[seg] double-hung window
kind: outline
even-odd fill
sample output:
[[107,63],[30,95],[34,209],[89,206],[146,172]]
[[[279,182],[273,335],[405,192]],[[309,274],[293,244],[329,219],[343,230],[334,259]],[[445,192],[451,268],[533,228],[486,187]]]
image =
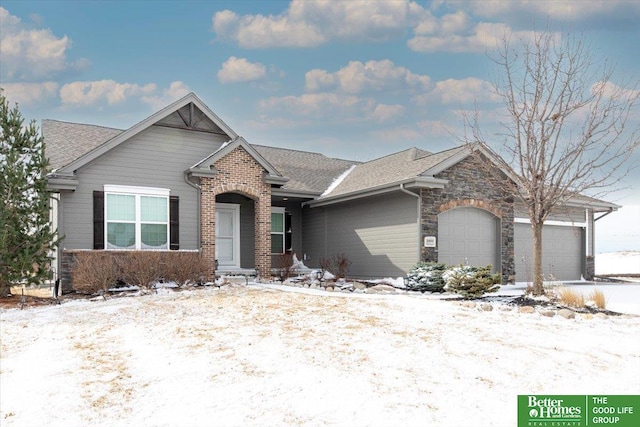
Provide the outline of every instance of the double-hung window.
[[281,254],[285,252],[285,208],[273,207],[271,209],[271,254]]
[[286,211],[285,208],[279,207],[271,207],[271,254],[280,254],[292,252],[292,217],[291,213]]
[[169,189],[105,185],[104,189],[105,199],[105,232],[107,249],[169,249]]

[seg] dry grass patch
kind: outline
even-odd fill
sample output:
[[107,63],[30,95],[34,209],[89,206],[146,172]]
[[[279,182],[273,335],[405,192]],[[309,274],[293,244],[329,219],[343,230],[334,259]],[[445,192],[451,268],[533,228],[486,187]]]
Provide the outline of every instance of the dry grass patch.
[[557,290],[557,295],[560,301],[564,304],[568,306],[577,308],[581,308],[585,306],[585,301],[583,295],[580,293],[565,287],[563,287]]
[[594,302],[595,306],[599,309],[605,309],[606,307],[606,300],[605,296],[603,292],[597,289],[595,289],[589,296],[589,300]]

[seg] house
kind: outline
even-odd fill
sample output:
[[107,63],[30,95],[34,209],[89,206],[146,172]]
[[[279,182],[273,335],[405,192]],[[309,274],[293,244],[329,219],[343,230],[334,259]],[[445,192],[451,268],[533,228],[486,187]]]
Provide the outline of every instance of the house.
[[[505,186],[506,173],[488,173],[486,165],[493,165],[490,154],[480,158],[463,146],[434,154],[416,147],[364,163],[327,157],[322,154],[249,144],[192,93],[125,130],[43,119],[42,129],[52,170],[47,179],[54,196],[53,220],[64,238],[56,260],[64,286],[71,284],[69,266],[78,250],[139,250],[200,251],[211,267],[209,279],[218,271],[256,272],[269,277],[276,256],[293,251],[311,267],[318,267],[320,259],[342,252],[351,259],[351,277],[382,277],[403,275],[420,260],[479,265],[492,264],[506,282],[530,280],[530,228],[523,212]],[[593,277],[594,222],[597,214],[618,209],[617,205],[581,196],[556,213],[545,227],[545,271],[562,281]]]

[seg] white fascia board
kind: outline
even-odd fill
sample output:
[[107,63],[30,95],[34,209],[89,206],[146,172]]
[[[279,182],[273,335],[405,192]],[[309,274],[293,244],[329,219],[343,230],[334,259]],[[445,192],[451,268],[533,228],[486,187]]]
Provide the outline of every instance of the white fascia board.
[[[587,227],[587,222],[562,221],[554,220],[548,220],[544,222],[544,225],[560,226],[577,227]],[[532,224],[529,218],[514,218],[514,223]]]
[[597,212],[605,211],[609,211],[611,210],[616,211],[622,207],[622,206],[604,201],[589,200],[589,201],[586,200],[582,201],[574,199],[571,199],[564,203],[567,206],[574,207],[587,208],[592,209]]

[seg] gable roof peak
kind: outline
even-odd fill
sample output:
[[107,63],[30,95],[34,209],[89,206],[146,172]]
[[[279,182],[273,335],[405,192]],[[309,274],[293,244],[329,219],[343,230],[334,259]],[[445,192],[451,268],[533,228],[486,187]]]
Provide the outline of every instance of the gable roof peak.
[[89,151],[74,159],[69,163],[63,166],[64,172],[72,172],[83,166],[114,148],[153,125],[157,124],[182,108],[192,104],[191,110],[195,107],[209,120],[231,139],[237,138],[238,134],[232,129],[192,92],[191,92],[170,104],[126,130],[108,140],[103,142]]

